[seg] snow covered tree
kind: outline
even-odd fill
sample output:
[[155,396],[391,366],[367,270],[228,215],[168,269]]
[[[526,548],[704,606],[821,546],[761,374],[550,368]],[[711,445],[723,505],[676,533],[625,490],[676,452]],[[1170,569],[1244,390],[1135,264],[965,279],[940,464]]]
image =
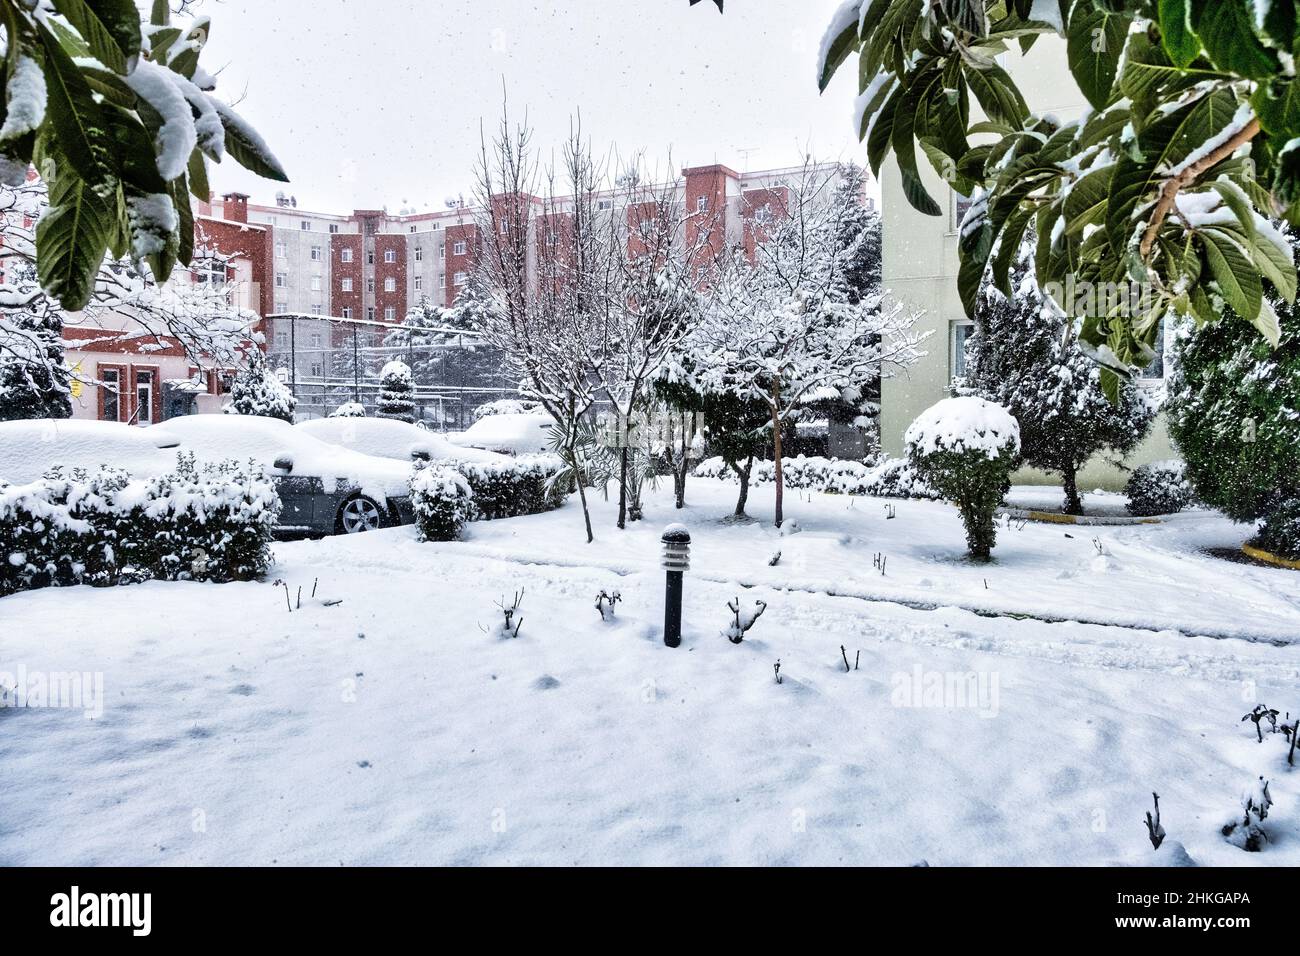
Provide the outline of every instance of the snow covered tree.
[[1264,518],[1263,539],[1274,540],[1291,520],[1300,497],[1300,315],[1295,307],[1275,298],[1281,338],[1275,349],[1244,324],[1231,318],[1180,331],[1166,406],[1171,437],[1186,463],[1186,474],[1199,498],[1236,521],[1251,522]]
[[5,25],[5,69],[0,75],[0,183],[19,187],[35,157],[50,188],[51,208],[38,227],[36,260],[41,286],[68,311],[80,310],[90,301],[106,254],[120,260],[129,254],[137,268],[146,260],[156,282],[166,282],[176,262],[190,264],[194,227],[188,195],[209,199],[206,163],[229,157],[257,174],[284,182],[286,175],[262,138],[226,104],[211,94],[217,81],[197,62],[210,32],[210,18],[202,15],[173,25],[169,0],[155,0],[146,24],[133,0],[47,0],[0,0],[0,22]]
[[1020,449],[1019,426],[1008,410],[997,404],[972,396],[943,399],[920,414],[906,431],[905,438],[908,459],[929,485],[946,499],[956,503],[960,511],[971,556],[978,561],[989,561],[996,538],[995,512],[1010,486],[1009,477]]
[[69,418],[72,413],[70,397],[70,373],[65,363],[62,341],[62,314],[35,284],[34,270],[28,269],[26,277],[17,277],[17,282],[0,284],[0,421],[7,420],[46,418]]
[[797,420],[810,400],[833,390],[845,401],[856,402],[879,377],[918,359],[920,336],[911,331],[912,318],[898,306],[883,310],[878,294],[852,303],[836,245],[845,206],[826,202],[832,178],[807,165],[800,180],[788,186],[788,217],[772,226],[771,238],[757,246],[753,264],[738,256],[724,263],[702,310],[702,316],[686,336],[666,376],[667,381],[681,380],[700,395],[730,394],[745,402],[758,401],[766,405],[775,464],[775,525],[783,522],[783,433],[789,422]]
[[236,376],[231,389],[231,400],[225,408],[226,413],[276,418],[293,423],[296,401],[289,388],[277,378],[267,365],[265,357],[260,348],[255,347],[250,349],[246,363]]
[[864,192],[867,182],[866,172],[860,167],[850,163],[839,165],[837,180],[832,191],[830,202],[835,209],[835,247],[848,301],[855,303],[881,292],[883,255],[882,242],[882,226],[879,213],[864,202]]
[[410,367],[400,360],[393,360],[384,365],[380,373],[380,388],[377,413],[377,417],[394,419],[410,423],[415,421],[413,394],[414,386]]
[[[1298,84],[1291,52],[1300,40],[1294,4],[1242,0],[971,0],[919,3],[914,0],[844,0],[833,14],[821,45],[817,76],[821,89],[854,53],[859,84],[853,119],[876,175],[892,151],[908,203],[928,216],[943,214],[918,171],[918,146],[945,184],[974,200],[960,231],[958,288],[967,313],[974,315],[986,267],[1005,294],[1015,250],[1030,223],[1037,231],[1036,279],[1081,326],[1080,338],[1103,368],[1102,386],[1113,399],[1120,379],[1149,362],[1161,319],[1171,310],[1207,322],[1228,312],[1253,325],[1275,346],[1278,326],[1261,287],[1266,277],[1288,302],[1296,296],[1296,267],[1263,216],[1300,217],[1300,110],[1293,108]],[[1072,77],[1092,108],[1070,123],[1034,114],[1001,60],[1009,44],[1025,51],[1047,33],[1063,37]],[[1081,285],[1139,287],[1135,309],[1104,313],[1068,291]]]
[[1062,474],[1065,495],[1064,510],[1069,514],[1082,514],[1082,504],[1077,485],[1077,473],[1092,456],[1106,449],[1122,458],[1134,449],[1147,434],[1156,410],[1139,387],[1124,381],[1113,404],[1101,388],[1100,368],[1086,356],[1071,333],[1064,313],[1039,288],[1032,269],[1033,246],[1031,241],[1022,247],[1020,259],[1012,275],[1013,295],[1005,296],[991,283],[986,283],[975,317],[975,334],[966,344],[967,370],[958,392],[975,395],[1006,407],[1020,424],[1021,456],[1028,465]]

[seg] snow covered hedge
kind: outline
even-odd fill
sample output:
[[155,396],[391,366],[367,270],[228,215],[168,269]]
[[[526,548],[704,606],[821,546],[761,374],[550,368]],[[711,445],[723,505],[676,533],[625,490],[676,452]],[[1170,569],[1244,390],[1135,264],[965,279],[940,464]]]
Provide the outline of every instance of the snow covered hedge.
[[1261,529],[1258,539],[1259,544],[1265,549],[1277,555],[1294,560],[1300,560],[1300,498],[1286,500],[1273,508]]
[[[935,499],[939,497],[920,477],[910,463],[903,459],[887,459],[873,466],[857,460],[799,456],[783,461],[783,479],[786,487],[832,493],[886,497]],[[696,477],[735,480],[735,473],[720,456],[703,460],[694,470]],[[772,461],[760,460],[753,463],[750,482],[757,485],[774,481],[774,465]]]
[[1193,497],[1191,487],[1186,477],[1184,462],[1172,459],[1153,462],[1143,465],[1134,470],[1124,489],[1127,499],[1127,510],[1134,516],[1145,517],[1176,513],[1187,507]]
[[451,541],[459,537],[465,523],[475,517],[474,495],[467,480],[457,470],[440,465],[415,468],[410,481],[411,502],[420,539],[430,541]]
[[978,560],[989,560],[996,536],[993,515],[1010,486],[1010,476],[1020,452],[1020,435],[1018,423],[1005,407],[979,398],[966,396],[941,400],[919,415],[908,428],[905,437],[909,460],[930,485],[946,498],[955,502],[961,512],[970,555]]
[[57,468],[36,483],[0,486],[0,595],[39,587],[84,584],[103,586],[153,579],[249,580],[264,575],[271,562],[270,540],[281,507],[275,488],[259,467],[228,462],[198,466],[192,455],[181,454],[175,471],[146,480],[134,480],[124,471],[105,467],[93,475],[77,470],[66,476]]
[[565,468],[560,458],[550,455],[526,455],[499,461],[487,462],[459,460],[446,463],[465,477],[473,491],[476,513],[480,518],[493,519],[535,514],[554,509],[561,504],[566,490],[555,477]]

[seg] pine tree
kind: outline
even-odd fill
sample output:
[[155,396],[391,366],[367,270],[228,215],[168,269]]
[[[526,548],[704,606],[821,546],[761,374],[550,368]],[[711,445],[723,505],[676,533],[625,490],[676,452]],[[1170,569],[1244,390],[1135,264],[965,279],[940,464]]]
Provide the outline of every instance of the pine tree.
[[411,368],[399,360],[392,360],[384,366],[380,374],[380,389],[377,416],[413,423],[415,419],[413,395],[414,386]]
[[16,270],[16,283],[0,286],[0,420],[43,418],[69,418],[72,413],[70,397],[70,373],[65,363],[62,341],[62,314],[37,286],[33,268],[26,266]]
[[293,423],[296,401],[289,388],[277,378],[268,366],[264,355],[260,349],[254,348],[250,351],[246,366],[237,374],[231,390],[231,402],[224,408],[227,413],[275,418]]
[[1082,504],[1077,485],[1077,473],[1092,456],[1106,449],[1123,457],[1135,448],[1147,433],[1156,412],[1144,393],[1133,384],[1121,384],[1118,400],[1112,403],[1103,392],[1100,367],[1087,357],[1067,329],[1068,320],[1040,289],[1032,271],[1033,239],[1024,244],[1012,277],[1014,295],[1008,300],[990,282],[984,287],[975,319],[975,334],[966,345],[967,374],[958,391],[979,396],[1008,408],[1021,426],[1021,459],[1030,466],[1062,474],[1066,514],[1082,514]]

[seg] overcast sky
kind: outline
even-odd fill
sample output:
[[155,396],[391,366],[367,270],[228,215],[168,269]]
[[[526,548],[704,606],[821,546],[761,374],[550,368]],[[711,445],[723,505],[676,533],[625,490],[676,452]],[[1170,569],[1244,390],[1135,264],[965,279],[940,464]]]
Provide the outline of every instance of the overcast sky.
[[[471,192],[480,121],[499,118],[503,83],[514,111],[528,110],[537,145],[549,151],[564,139],[571,114],[579,109],[594,146],[602,151],[615,144],[624,155],[642,150],[663,169],[670,149],[674,167],[721,162],[741,171],[796,164],[806,149],[825,159],[865,159],[851,131],[854,70],[844,70],[823,97],[817,94],[814,74],[817,45],[837,0],[730,0],[722,17],[709,2],[691,8],[685,0],[423,0],[206,0],[196,9],[213,17],[212,37],[202,59],[208,70],[221,70],[217,92],[234,101],[267,139],[294,181],[286,189],[306,208],[330,212],[384,206],[390,210],[441,208],[447,196]],[[270,203],[279,185],[258,179],[229,160],[211,172],[214,191],[247,191],[257,202]]]

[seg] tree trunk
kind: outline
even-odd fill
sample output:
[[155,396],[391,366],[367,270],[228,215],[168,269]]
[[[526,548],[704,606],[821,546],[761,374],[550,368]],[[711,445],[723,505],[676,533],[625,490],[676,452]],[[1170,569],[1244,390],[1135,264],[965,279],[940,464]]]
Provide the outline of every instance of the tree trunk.
[[587,543],[592,543],[594,538],[585,490],[577,455],[575,447],[568,447],[569,465],[573,472],[582,508],[587,538]]
[[626,527],[627,510],[627,487],[629,450],[625,441],[620,450],[619,500],[617,526],[620,530]]
[[740,485],[740,489],[736,506],[733,515],[737,517],[746,517],[745,509],[748,495],[750,478],[754,456],[750,455],[743,470],[733,462],[728,462],[729,466],[736,472]]
[[1066,513],[1072,515],[1081,515],[1083,511],[1082,503],[1077,486],[1077,470],[1072,462],[1063,468],[1065,500],[1064,507]]
[[772,410],[774,450],[775,515],[775,527],[781,528],[783,520],[783,481],[782,458],[782,434],[779,410],[780,396],[779,383],[773,386]]

